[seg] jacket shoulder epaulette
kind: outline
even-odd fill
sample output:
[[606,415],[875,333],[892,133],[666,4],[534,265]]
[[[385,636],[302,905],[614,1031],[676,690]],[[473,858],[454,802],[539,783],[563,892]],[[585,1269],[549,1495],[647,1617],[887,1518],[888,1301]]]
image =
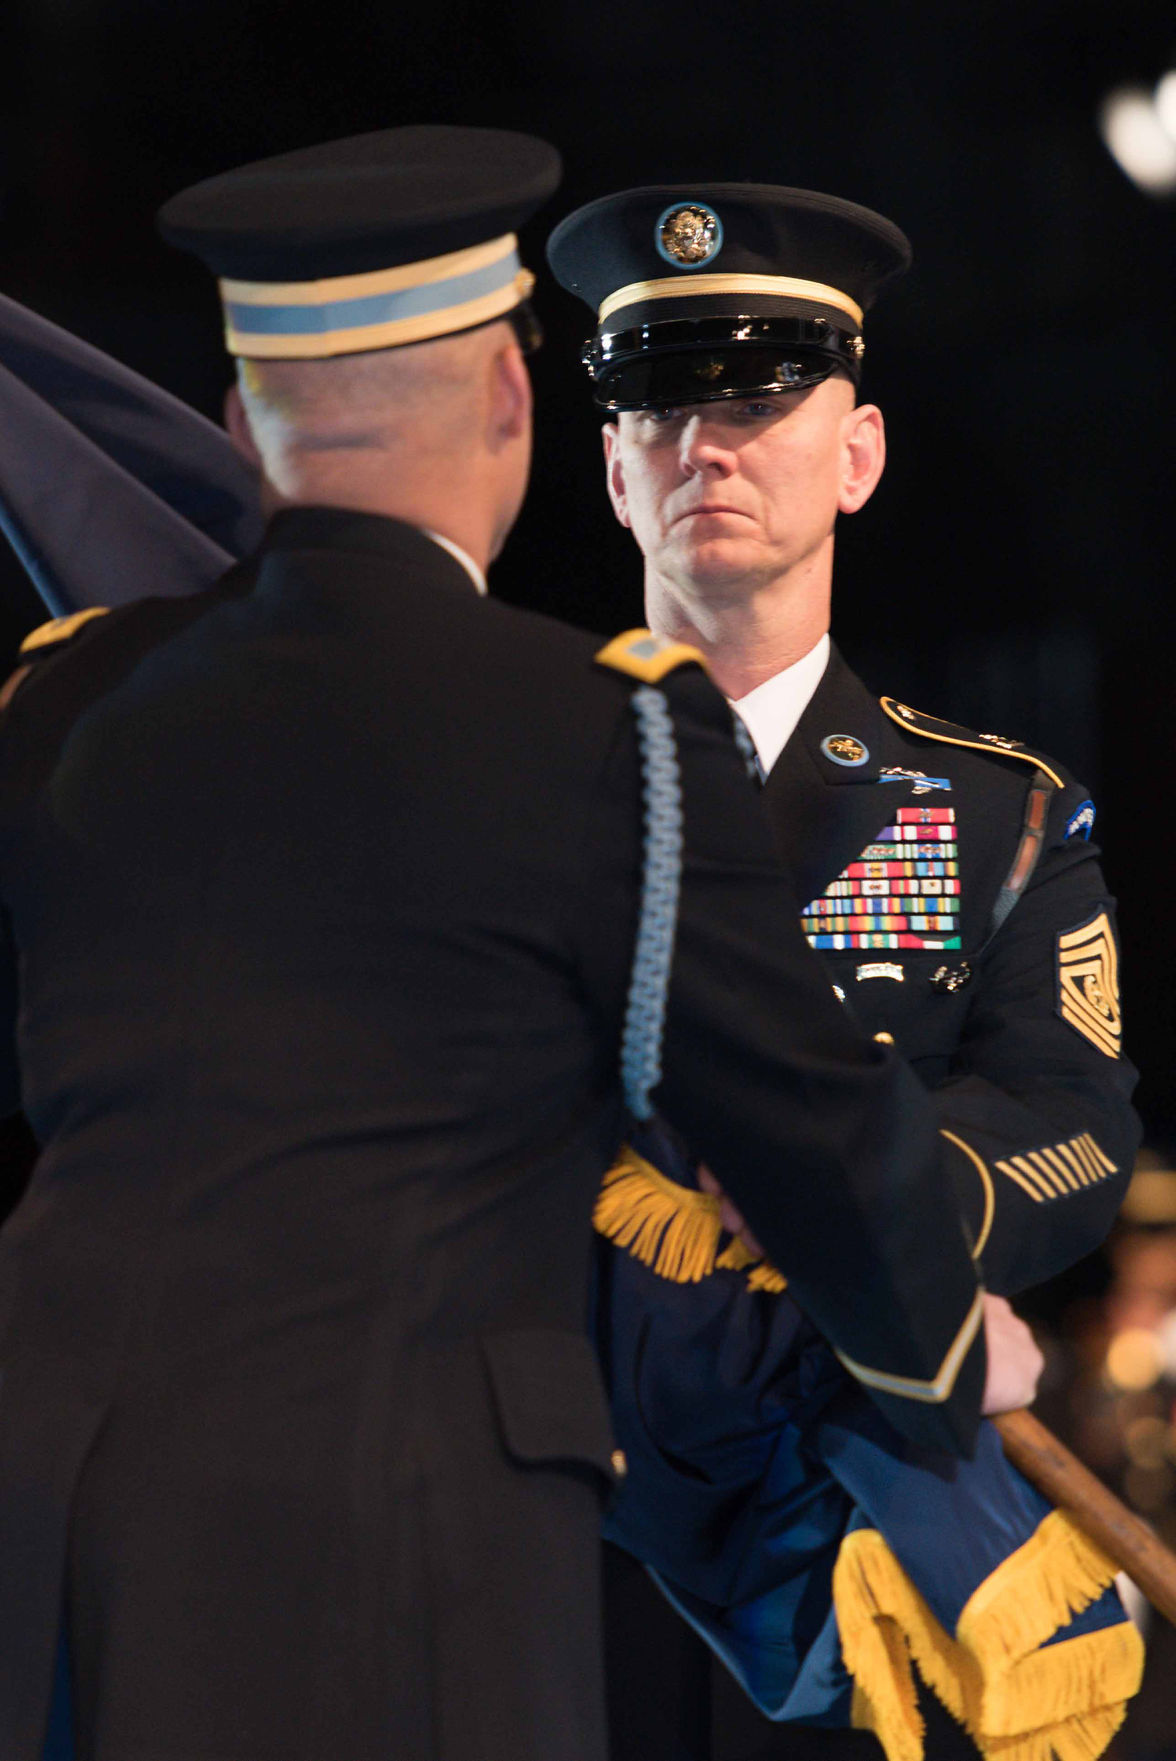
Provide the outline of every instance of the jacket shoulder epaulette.
[[1067,787],[1067,780],[1048,759],[1018,741],[998,735],[978,732],[918,711],[886,695],[879,700],[884,713],[896,724],[910,733],[943,743],[976,750],[990,755],[1018,759],[1042,771],[1061,789]]
[[26,636],[20,647],[20,657],[24,660],[54,651],[70,641],[81,628],[95,618],[107,615],[109,607],[91,607],[63,617],[53,619],[37,627]]
[[60,651],[71,642],[77,632],[96,618],[105,615],[109,608],[92,607],[64,617],[54,619],[37,627],[26,636],[20,646],[18,665],[0,689],[0,713],[5,710],[25,681],[42,660]]
[[706,668],[705,658],[699,650],[689,645],[656,635],[647,629],[636,629],[619,634],[594,655],[595,663],[650,684],[655,684],[682,665],[693,664]]

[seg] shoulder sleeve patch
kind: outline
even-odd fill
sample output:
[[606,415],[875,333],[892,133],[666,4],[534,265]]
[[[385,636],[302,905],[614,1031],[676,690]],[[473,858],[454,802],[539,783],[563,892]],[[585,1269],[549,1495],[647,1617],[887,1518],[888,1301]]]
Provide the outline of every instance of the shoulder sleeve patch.
[[23,656],[40,653],[68,642],[85,624],[98,617],[106,615],[108,607],[92,607],[64,617],[52,620],[34,629],[22,642],[19,653]]
[[1121,1051],[1121,1019],[1118,978],[1118,956],[1114,933],[1107,913],[1104,909],[1083,924],[1062,933],[1057,938],[1057,1014],[1108,1057],[1118,1059]]
[[1095,821],[1096,810],[1092,800],[1086,799],[1069,818],[1064,834],[1065,842],[1079,836],[1086,842],[1090,839]]
[[706,669],[706,659],[700,651],[689,645],[658,636],[646,629],[636,629],[618,635],[593,656],[597,664],[648,683],[656,683],[681,666],[693,663]]
[[884,695],[880,700],[881,706],[888,718],[911,733],[943,743],[1021,760],[1044,772],[1059,789],[1065,787],[1065,781],[1047,761],[1020,742],[999,735],[979,733],[915,710]]

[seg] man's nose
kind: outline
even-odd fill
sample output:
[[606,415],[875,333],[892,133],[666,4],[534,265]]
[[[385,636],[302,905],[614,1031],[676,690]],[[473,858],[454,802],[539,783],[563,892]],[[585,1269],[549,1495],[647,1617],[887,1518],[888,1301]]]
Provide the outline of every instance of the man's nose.
[[682,470],[687,475],[701,474],[726,475],[734,468],[734,456],[729,448],[722,444],[722,436],[717,423],[704,412],[696,411],[687,418],[681,430],[679,442],[679,457]]

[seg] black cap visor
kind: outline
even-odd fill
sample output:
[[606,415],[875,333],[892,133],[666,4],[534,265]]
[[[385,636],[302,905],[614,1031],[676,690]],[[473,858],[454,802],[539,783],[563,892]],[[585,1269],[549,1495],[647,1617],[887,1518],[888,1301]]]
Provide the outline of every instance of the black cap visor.
[[594,402],[603,410],[610,412],[718,401],[806,388],[822,382],[840,367],[857,383],[860,367],[858,342],[822,320],[723,319],[670,321],[594,338],[586,345],[583,358],[594,381]]

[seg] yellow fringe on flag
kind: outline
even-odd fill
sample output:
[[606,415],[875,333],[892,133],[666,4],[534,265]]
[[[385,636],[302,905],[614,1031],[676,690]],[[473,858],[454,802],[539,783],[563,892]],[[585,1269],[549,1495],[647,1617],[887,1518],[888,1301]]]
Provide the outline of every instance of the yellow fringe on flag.
[[758,1263],[758,1256],[752,1253],[738,1236],[733,1236],[727,1246],[716,1260],[716,1269],[743,1270]]
[[1116,1568],[1062,1512],[1051,1512],[1030,1539],[986,1579],[964,1607],[954,1639],[945,1632],[877,1530],[856,1530],[843,1540],[834,1574],[834,1599],[844,1658],[854,1680],[853,1724],[875,1732],[890,1761],[923,1761],[923,1729],[917,1706],[910,1663],[990,1761],[1097,1761],[1124,1718],[1127,1700],[1138,1690],[1143,1660],[1142,1641],[1129,1621],[1048,1646],[1043,1642],[1109,1586]]
[[605,1175],[592,1218],[597,1232],[626,1250],[658,1275],[675,1282],[698,1282],[717,1270],[750,1270],[748,1280],[750,1290],[777,1293],[785,1289],[788,1281],[765,1260],[754,1254],[735,1236],[721,1254],[717,1250],[722,1231],[719,1199],[714,1195],[673,1182],[626,1144],[622,1147],[617,1163]]
[[666,1279],[682,1283],[700,1281],[714,1272],[722,1230],[718,1197],[671,1181],[625,1144],[616,1163],[605,1176],[592,1218],[597,1231]]

